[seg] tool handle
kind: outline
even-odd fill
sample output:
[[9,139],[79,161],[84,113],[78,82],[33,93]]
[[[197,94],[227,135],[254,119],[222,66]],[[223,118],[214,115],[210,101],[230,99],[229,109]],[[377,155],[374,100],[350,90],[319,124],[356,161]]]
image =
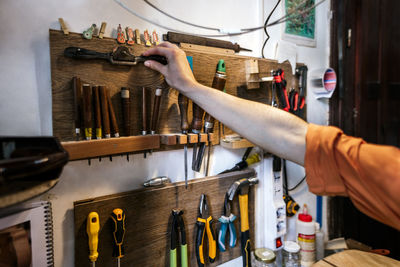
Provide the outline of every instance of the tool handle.
[[196,247],[195,249],[197,261],[199,267],[204,267],[205,262],[204,257],[203,251],[204,237],[205,230],[206,224],[206,220],[205,220],[201,218],[197,218],[197,222],[196,223],[197,227],[196,240]]
[[[221,91],[224,90],[226,82],[226,74],[218,71],[215,74],[212,84],[212,88],[214,88]],[[215,120],[210,114],[206,113],[205,118],[205,123],[204,127],[205,129],[205,133],[212,133],[214,129],[214,120]]]
[[248,229],[247,231],[243,232],[241,232],[241,251],[243,262],[243,267],[251,267],[251,253],[250,234]]
[[74,120],[75,122],[76,134],[80,133],[81,124],[82,112],[82,85],[79,77],[73,77],[73,82],[72,80],[73,85],[74,101]]
[[187,133],[187,132],[189,128],[187,116],[188,104],[188,98],[182,94],[180,93],[179,92],[178,99],[178,103],[180,111],[181,121],[181,127],[182,133]]
[[90,252],[89,257],[90,261],[94,262],[97,260],[98,256],[98,250],[97,252],[98,246],[98,234],[100,229],[99,216],[97,212],[91,212],[88,214],[87,221],[86,231],[88,235],[89,254]]
[[230,238],[229,245],[231,248],[235,247],[237,239],[236,229],[233,222],[234,219],[229,222],[229,228]]
[[90,140],[92,136],[92,90],[90,86],[91,85],[85,84],[83,86],[83,111],[85,136],[87,140]]
[[107,90],[105,86],[99,86],[100,99],[101,103],[102,121],[104,134],[106,138],[110,138],[110,125],[109,114],[108,105],[107,94]]
[[99,88],[96,86],[94,86],[93,89],[94,102],[95,118],[95,131],[96,139],[101,139],[102,137],[102,133],[101,116],[100,99],[99,92]]
[[183,245],[181,245],[181,267],[187,267],[189,266],[188,261],[188,255],[187,248],[187,244]]
[[286,88],[285,87],[283,80],[281,81],[283,82],[276,83],[276,92],[278,96],[279,102],[279,107],[284,110],[287,111],[289,111],[290,107],[289,101]]
[[226,251],[225,240],[227,230],[229,226],[228,222],[227,221],[227,217],[225,216],[221,216],[219,219],[219,220],[221,223],[220,229],[218,233],[218,247],[221,252],[225,252]]
[[153,135],[156,131],[159,114],[159,110],[161,101],[162,90],[161,88],[157,88],[155,92],[154,104],[152,117],[151,122],[151,126],[150,130]]
[[119,130],[117,121],[110,95],[110,93],[111,92],[107,91],[107,99],[109,112],[111,123],[111,124],[114,134],[115,137],[119,137]]
[[177,251],[176,246],[174,249],[170,249],[170,265],[168,266],[173,267],[177,267]]
[[64,56],[72,58],[89,59],[110,59],[111,55],[110,53],[102,53],[91,50],[86,49],[77,47],[69,47],[64,50]]
[[123,243],[125,232],[125,214],[123,210],[118,208],[113,210],[111,214],[111,218],[113,222],[113,243],[114,247],[112,256],[114,257],[121,258],[124,256],[124,250]]
[[147,98],[147,90],[144,86],[142,89],[142,127],[143,125],[142,131],[142,135],[146,135],[147,133]]
[[140,56],[136,58],[136,61],[139,62],[144,62],[148,60],[152,60],[160,63],[164,65],[167,65],[168,63],[167,58],[163,56],[157,55],[152,55],[150,56]]
[[213,221],[211,216],[210,215],[207,219],[206,224],[206,230],[208,239],[208,243],[209,259],[212,264],[215,260],[216,258],[216,241],[212,225]]
[[243,194],[243,195],[239,193],[239,203],[241,222],[240,220],[241,232],[241,247],[243,262],[243,266],[247,267],[251,267],[250,252],[250,239],[249,228],[248,207],[248,194]]
[[193,133],[200,133],[203,125],[203,122],[204,110],[197,105],[196,103],[192,102],[192,106],[193,118],[191,127]]
[[121,97],[122,107],[123,119],[124,131],[126,136],[130,136],[131,130],[131,122],[130,118],[131,108],[130,93],[130,89],[125,87],[122,87],[121,90]]

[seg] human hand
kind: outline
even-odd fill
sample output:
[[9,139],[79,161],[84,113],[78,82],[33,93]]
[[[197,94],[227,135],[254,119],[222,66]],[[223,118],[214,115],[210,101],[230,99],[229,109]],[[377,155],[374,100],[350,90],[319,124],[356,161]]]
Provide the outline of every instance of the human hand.
[[184,93],[189,91],[190,89],[194,87],[197,82],[194,77],[184,51],[180,49],[175,45],[168,42],[164,42],[159,45],[144,52],[142,56],[159,55],[166,57],[168,61],[168,65],[162,65],[161,63],[151,60],[145,61],[144,65],[163,74],[167,83],[172,87]]

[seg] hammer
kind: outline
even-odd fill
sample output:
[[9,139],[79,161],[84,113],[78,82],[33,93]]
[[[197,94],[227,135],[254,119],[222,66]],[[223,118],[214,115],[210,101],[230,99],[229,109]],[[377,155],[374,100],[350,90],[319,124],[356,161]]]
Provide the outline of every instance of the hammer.
[[229,189],[227,194],[231,202],[238,191],[239,191],[239,199],[241,234],[241,250],[243,261],[243,267],[251,267],[251,254],[249,226],[248,205],[248,197],[249,187],[253,185],[258,184],[258,178],[244,178],[234,182]]

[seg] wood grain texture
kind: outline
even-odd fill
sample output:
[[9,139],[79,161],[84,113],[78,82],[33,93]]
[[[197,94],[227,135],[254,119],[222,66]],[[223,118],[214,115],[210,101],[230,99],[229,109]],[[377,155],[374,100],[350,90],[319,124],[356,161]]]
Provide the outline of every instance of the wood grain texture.
[[62,142],[62,146],[69,154],[69,160],[76,160],[116,154],[120,154],[129,152],[156,149],[160,147],[160,135],[147,135],[145,136],[135,136],[115,138],[111,138],[98,140],[82,141],[78,141]]
[[388,257],[372,253],[356,250],[344,250],[344,251],[336,253],[325,258],[319,261],[312,266],[317,267],[321,267],[344,266],[349,267],[370,266],[375,266],[396,267],[400,266],[400,262]]
[[[87,40],[82,38],[81,34],[71,33],[66,36],[60,31],[50,29],[50,42],[53,112],[53,134],[63,141],[70,141],[74,139],[73,101],[72,76],[79,76],[83,83],[106,86],[110,92],[119,128],[123,128],[122,110],[120,96],[121,87],[131,87],[130,95],[131,107],[131,135],[140,135],[142,124],[142,87],[148,88],[152,95],[147,102],[149,111],[153,102],[155,89],[159,87],[164,88],[160,104],[159,130],[160,134],[176,133],[180,132],[180,118],[177,100],[179,94],[174,88],[169,88],[160,74],[145,67],[141,64],[134,66],[113,65],[104,60],[78,60],[64,57],[63,52],[66,47],[73,46],[104,52],[109,52],[118,45],[115,39],[108,38]],[[193,71],[196,78],[199,82],[207,86],[211,86],[217,64],[220,58],[225,61],[227,77],[225,91],[229,94],[238,96],[242,98],[268,104],[271,102],[271,83],[260,83],[260,88],[250,90],[246,89],[246,60],[255,58],[223,53],[218,53],[214,51],[195,51],[188,49],[185,54],[193,57]],[[291,66],[287,61],[279,65],[276,60],[258,59],[259,77],[269,76],[272,69],[282,68],[285,72],[288,88],[298,88],[298,79],[292,75]],[[143,45],[135,44],[130,47],[135,55],[139,55],[148,48]],[[192,104],[190,100],[188,115],[189,123],[192,119]],[[214,133],[219,134],[219,123],[215,122]],[[229,128],[225,128],[225,134],[233,133]],[[219,140],[219,135],[215,140]]]
[[[184,211],[183,218],[185,223],[188,246],[188,256],[191,266],[197,266],[194,249],[196,229],[195,223],[198,215],[198,208],[201,194],[205,192],[214,222],[213,226],[215,231],[219,226],[218,219],[223,211],[224,195],[233,182],[241,178],[252,177],[256,175],[253,169],[248,169],[244,171],[189,181],[187,190],[183,182],[171,184],[164,187],[140,189],[128,192],[75,202],[74,207],[75,233],[75,266],[89,266],[86,227],[86,218],[90,211],[98,211],[100,220],[99,247],[99,257],[95,266],[113,266],[117,263],[112,256],[112,243],[110,215],[114,208],[121,208],[126,212],[125,255],[121,260],[121,266],[169,266],[169,256],[171,220],[171,210],[178,207]],[[212,264],[207,263],[207,266],[214,266],[240,256],[240,239],[234,249],[230,248],[224,253],[217,251],[217,260]],[[252,244],[254,244],[254,189],[249,190],[249,207],[250,229]],[[234,222],[238,234],[240,230],[240,222],[238,198],[236,195],[232,204],[232,212],[239,217]]]

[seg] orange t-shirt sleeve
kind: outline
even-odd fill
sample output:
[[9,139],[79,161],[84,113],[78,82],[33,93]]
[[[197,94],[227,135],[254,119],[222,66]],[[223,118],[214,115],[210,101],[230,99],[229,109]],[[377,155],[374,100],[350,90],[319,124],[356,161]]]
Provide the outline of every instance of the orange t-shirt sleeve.
[[307,182],[311,192],[320,195],[335,195],[348,196],[359,210],[373,218],[400,230],[400,149],[390,146],[369,144],[360,138],[351,137],[346,135],[338,128],[329,126],[320,126],[309,123],[306,138],[306,145],[305,166],[307,177]]

